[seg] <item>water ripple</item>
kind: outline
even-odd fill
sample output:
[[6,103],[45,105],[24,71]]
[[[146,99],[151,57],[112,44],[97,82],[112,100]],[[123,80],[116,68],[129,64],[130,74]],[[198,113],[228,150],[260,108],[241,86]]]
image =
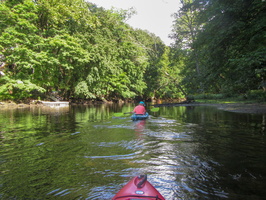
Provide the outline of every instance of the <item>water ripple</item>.
[[130,154],[118,155],[101,156],[84,156],[84,158],[97,159],[112,159],[116,160],[123,159],[131,159],[136,158],[134,157],[142,152],[140,150],[139,152],[135,152]]

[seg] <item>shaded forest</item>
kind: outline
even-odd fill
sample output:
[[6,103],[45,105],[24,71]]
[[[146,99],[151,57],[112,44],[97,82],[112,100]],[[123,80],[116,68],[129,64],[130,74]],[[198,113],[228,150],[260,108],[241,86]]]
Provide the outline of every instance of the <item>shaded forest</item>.
[[83,0],[5,0],[0,2],[0,100],[37,99],[47,99],[56,93],[60,100],[79,99],[97,100],[106,101],[142,98],[146,100],[151,99],[176,99],[185,97],[190,95],[213,94],[228,96],[240,95],[244,97],[252,96],[261,96],[265,101],[266,79],[266,2],[262,0],[237,0],[233,1],[225,0],[181,0],[182,7],[173,16],[173,30],[170,36],[176,41],[170,46],[166,46],[159,37],[147,31],[130,27],[126,22],[134,14],[134,10],[107,10]]

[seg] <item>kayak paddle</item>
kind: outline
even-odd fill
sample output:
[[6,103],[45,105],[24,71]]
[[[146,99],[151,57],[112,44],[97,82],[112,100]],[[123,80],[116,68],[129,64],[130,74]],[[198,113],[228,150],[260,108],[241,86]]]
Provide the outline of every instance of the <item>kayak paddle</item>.
[[124,113],[114,113],[113,115],[116,117],[121,117],[127,114],[131,114],[133,112],[128,112]]
[[[133,112],[126,112],[124,113],[114,113],[113,115],[116,117],[123,117],[125,115],[129,114],[133,114]],[[158,112],[159,111],[159,107],[155,107],[151,109],[148,109],[148,111],[153,112]]]
[[159,107],[155,107],[149,110],[152,112],[158,112],[159,111]]

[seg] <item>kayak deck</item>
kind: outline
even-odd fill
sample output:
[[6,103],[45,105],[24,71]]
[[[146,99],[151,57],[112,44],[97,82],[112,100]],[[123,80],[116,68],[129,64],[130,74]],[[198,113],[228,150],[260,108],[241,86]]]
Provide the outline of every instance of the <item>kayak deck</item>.
[[165,200],[163,196],[147,181],[147,175],[140,175],[142,176],[137,176],[134,178],[123,187],[112,199],[113,200]]

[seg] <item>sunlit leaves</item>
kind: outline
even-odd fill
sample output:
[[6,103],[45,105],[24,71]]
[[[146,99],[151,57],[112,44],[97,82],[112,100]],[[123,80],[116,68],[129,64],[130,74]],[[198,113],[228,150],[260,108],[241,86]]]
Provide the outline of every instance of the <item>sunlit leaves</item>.
[[[45,89],[47,94],[53,91],[58,91],[61,96],[66,99],[70,97],[93,99],[114,99],[133,98],[137,96],[149,96],[149,92],[145,91],[146,88],[154,88],[154,82],[156,82],[156,77],[161,74],[158,70],[163,70],[170,64],[162,61],[168,58],[160,58],[163,54],[165,46],[160,39],[152,34],[147,33],[143,34],[139,30],[135,30],[124,22],[135,12],[132,10],[106,10],[98,7],[83,0],[65,0],[53,1],[41,0],[35,1],[25,0],[11,3],[7,1],[1,2],[1,20],[0,47],[2,54],[0,58],[5,67],[5,71],[9,78],[31,83],[37,86]],[[148,77],[145,74],[147,70],[151,72]],[[152,81],[147,79],[151,77]]]
[[46,91],[45,90],[45,89],[34,84],[27,80],[23,80],[25,81],[11,79],[5,76],[0,78],[0,99],[23,99],[31,97],[33,92],[40,94]]

